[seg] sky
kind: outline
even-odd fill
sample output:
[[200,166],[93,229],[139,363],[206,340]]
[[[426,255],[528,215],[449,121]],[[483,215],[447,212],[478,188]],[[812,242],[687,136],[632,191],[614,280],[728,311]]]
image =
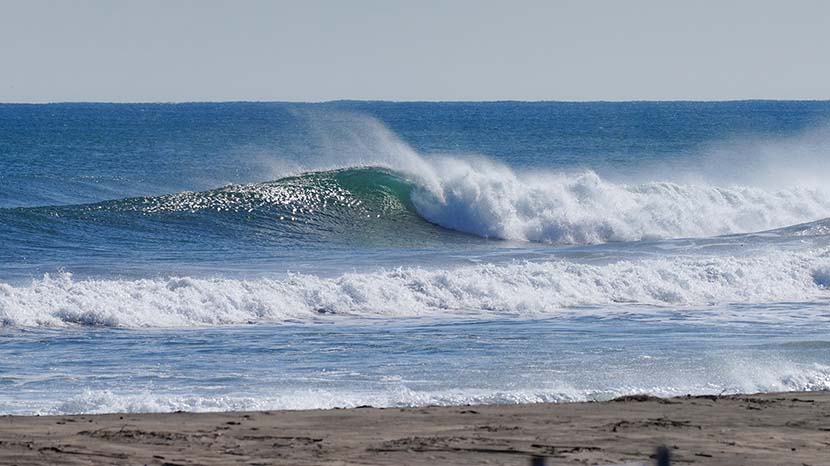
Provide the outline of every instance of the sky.
[[412,101],[549,100],[581,101],[629,100],[830,99],[830,3],[822,0],[688,1],[655,0],[601,1],[347,0],[247,1],[119,0],[0,0],[0,102],[102,101],[107,102],[254,101],[322,101],[344,99]]

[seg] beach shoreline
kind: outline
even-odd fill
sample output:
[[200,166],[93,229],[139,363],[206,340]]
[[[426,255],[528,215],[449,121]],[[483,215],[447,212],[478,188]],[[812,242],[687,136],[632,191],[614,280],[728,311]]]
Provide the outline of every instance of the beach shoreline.
[[655,447],[666,445],[677,464],[736,465],[829,465],[830,457],[830,391],[714,396],[692,396],[664,399],[645,396],[631,396],[611,401],[552,404],[488,405],[409,408],[357,408],[322,410],[194,413],[163,413],[0,417],[0,464],[32,465],[41,464],[93,465],[112,464],[184,465],[189,464],[374,464],[378,465],[477,464],[528,464],[533,455],[549,457],[549,464],[652,464]]

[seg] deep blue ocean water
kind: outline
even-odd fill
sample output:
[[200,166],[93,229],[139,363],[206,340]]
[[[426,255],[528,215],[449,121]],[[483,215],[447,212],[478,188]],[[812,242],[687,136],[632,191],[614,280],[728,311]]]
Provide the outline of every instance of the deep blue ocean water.
[[303,408],[557,401],[601,399],[629,393],[673,394],[830,389],[830,102],[745,101],[735,102],[517,103],[392,103],[386,102],[0,105],[0,413],[39,413]]

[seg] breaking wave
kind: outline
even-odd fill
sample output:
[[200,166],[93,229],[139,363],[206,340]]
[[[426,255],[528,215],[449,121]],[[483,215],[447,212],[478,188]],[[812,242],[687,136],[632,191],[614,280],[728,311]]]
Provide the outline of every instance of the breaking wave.
[[276,236],[290,236],[301,241],[305,237],[348,234],[379,242],[402,235],[429,236],[441,240],[441,228],[486,238],[565,244],[592,244],[616,241],[711,236],[759,231],[796,224],[830,216],[830,198],[814,188],[771,191],[749,187],[719,187],[658,182],[630,185],[611,183],[593,172],[522,176],[505,167],[483,162],[444,159],[431,162],[428,176],[375,167],[346,169],[309,173],[268,183],[232,186],[205,192],[190,192],[154,197],[128,199],[76,206],[4,209],[0,213],[7,224],[36,219],[44,230],[53,228],[54,221],[72,219],[94,225],[146,229],[145,222],[180,225],[185,218],[188,228],[210,232],[264,228]]
[[70,274],[48,275],[20,287],[0,283],[0,321],[6,326],[57,326],[76,325],[118,327],[169,327],[226,325],[269,322],[308,321],[332,316],[395,317],[498,314],[528,316],[538,316],[580,306],[610,306],[628,304],[678,307],[821,300],[828,297],[826,273],[830,268],[830,254],[827,250],[796,252],[772,251],[743,257],[673,257],[614,262],[597,265],[561,261],[488,264],[445,269],[402,268],[365,273],[347,273],[333,279],[297,273],[281,278],[236,279],[180,277],[132,280],[102,279],[73,279]]
[[702,237],[767,230],[830,216],[830,199],[817,190],[797,189],[769,192],[758,188],[744,187],[716,187],[705,185],[685,185],[667,182],[652,182],[634,185],[616,184],[605,180],[592,171],[574,174],[550,174],[543,176],[523,177],[504,167],[474,165],[457,161],[444,161],[438,190],[416,189],[412,195],[416,209],[425,218],[441,226],[485,237],[555,243],[585,244],[663,238]]
[[[81,205],[0,209],[0,239],[7,234],[10,242],[22,227],[27,233],[60,231],[67,238],[76,230],[90,235],[90,229],[123,229],[133,232],[163,232],[168,238],[178,230],[237,237],[241,229],[301,242],[321,237],[384,243],[392,238],[447,240],[448,230],[484,238],[562,244],[592,244],[621,241],[712,236],[756,232],[830,218],[830,194],[823,183],[800,183],[753,185],[716,177],[716,183],[687,176],[676,182],[659,175],[661,181],[627,182],[612,181],[591,170],[523,172],[482,157],[426,156],[418,153],[375,119],[352,117],[337,122],[335,134],[322,138],[336,145],[323,150],[313,170],[295,172],[294,176],[274,175],[275,181],[151,197],[131,198]],[[824,172],[823,164],[811,171],[802,159],[798,169],[806,176],[813,171]],[[67,226],[66,221],[82,222]]]
[[641,381],[640,385],[616,384],[600,389],[577,388],[567,383],[559,383],[553,388],[532,388],[499,390],[465,388],[437,391],[414,390],[402,383],[385,383],[370,389],[332,390],[307,388],[272,391],[266,394],[198,396],[144,391],[121,392],[109,390],[84,390],[50,406],[41,401],[30,406],[0,402],[0,411],[7,414],[40,415],[168,412],[207,412],[352,408],[360,406],[389,407],[450,406],[493,404],[554,403],[588,401],[603,401],[626,395],[643,394],[666,397],[687,395],[718,395],[742,393],[795,391],[820,391],[830,389],[830,367],[819,365],[802,365],[755,361],[741,361],[740,368],[712,366],[716,382],[690,379],[678,386],[660,385],[663,381],[646,371],[636,374]]

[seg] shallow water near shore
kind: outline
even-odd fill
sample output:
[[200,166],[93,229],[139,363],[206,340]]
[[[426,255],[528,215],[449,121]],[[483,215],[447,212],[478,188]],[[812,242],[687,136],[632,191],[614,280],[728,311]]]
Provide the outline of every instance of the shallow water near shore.
[[554,402],[604,400],[626,394],[645,393],[663,396],[830,389],[830,342],[824,329],[830,320],[826,307],[797,304],[778,305],[775,314],[811,314],[811,319],[780,320],[772,324],[759,321],[751,309],[732,309],[740,318],[707,324],[705,313],[724,314],[718,309],[693,309],[689,313],[619,308],[616,315],[590,316],[577,309],[570,315],[540,320],[508,318],[496,320],[406,319],[398,321],[329,321],[313,324],[261,325],[181,330],[43,330],[4,330],[0,361],[2,390],[0,411],[13,414],[39,414],[306,409],[370,405],[378,407]]

